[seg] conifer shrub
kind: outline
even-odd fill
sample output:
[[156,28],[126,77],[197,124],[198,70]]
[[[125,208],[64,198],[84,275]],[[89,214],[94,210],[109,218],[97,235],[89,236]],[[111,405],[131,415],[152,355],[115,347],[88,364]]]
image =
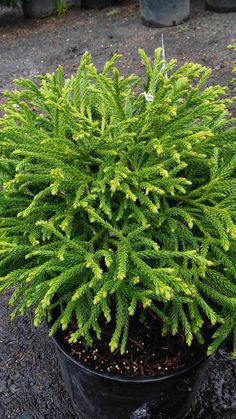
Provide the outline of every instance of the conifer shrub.
[[25,79],[16,81],[17,87],[15,91],[5,93],[6,101],[2,107],[3,114],[0,121],[1,186],[0,209],[0,292],[13,286],[11,299],[12,317],[23,315],[32,305],[35,312],[34,323],[37,327],[45,317],[50,319],[52,311],[56,306],[60,307],[58,317],[53,319],[51,335],[61,328],[66,331],[73,317],[79,327],[70,336],[71,344],[82,337],[92,346],[94,333],[100,338],[104,321],[115,321],[114,333],[110,342],[110,349],[124,352],[129,332],[129,320],[139,309],[144,317],[146,310],[152,310],[160,318],[163,334],[183,332],[189,346],[195,338],[203,344],[203,330],[212,330],[212,340],[207,353],[211,353],[232,333],[236,353],[236,180],[234,175],[236,168],[235,124],[228,111],[230,100],[224,98],[225,88],[206,85],[210,70],[197,64],[185,64],[177,69],[175,59],[167,63],[161,57],[161,50],[157,49],[152,61],[140,49],[140,56],[147,70],[144,81],[135,75],[121,76],[116,66],[117,55],[107,62],[101,72],[97,71],[88,52],[84,55],[76,74],[64,81],[61,67],[54,73],[39,77],[36,83]]

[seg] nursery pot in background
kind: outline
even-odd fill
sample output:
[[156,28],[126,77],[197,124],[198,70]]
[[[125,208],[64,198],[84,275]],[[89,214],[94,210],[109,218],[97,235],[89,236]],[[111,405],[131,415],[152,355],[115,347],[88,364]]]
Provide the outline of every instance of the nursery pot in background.
[[75,411],[79,418],[84,419],[111,419],[112,417],[116,419],[138,419],[145,418],[154,419],[158,418],[168,419],[172,418],[183,419],[191,409],[198,390],[200,386],[209,360],[206,356],[202,356],[190,365],[176,370],[165,375],[146,377],[137,377],[131,378],[104,374],[86,367],[82,364],[66,349],[57,333],[53,338],[56,347],[62,374],[66,388],[71,398]]
[[172,26],[180,24],[189,17],[190,9],[190,0],[140,0],[140,5],[141,15],[143,23],[148,26],[159,27]]
[[[23,0],[22,3],[23,12],[25,17],[27,18],[34,19],[38,19],[53,15],[56,11],[58,0]],[[74,6],[76,7],[80,7],[81,5],[81,0],[65,0],[65,5],[69,8]]]
[[119,2],[119,0],[82,0],[82,6],[86,8],[87,9],[95,9],[93,8],[102,9],[111,6],[117,5]]
[[209,9],[218,12],[232,12],[236,11],[236,0],[206,0],[205,5],[206,5],[206,9]]
[[56,6],[56,0],[23,0],[22,5],[24,15],[26,18],[30,18],[34,19],[46,17],[51,15],[55,12]]

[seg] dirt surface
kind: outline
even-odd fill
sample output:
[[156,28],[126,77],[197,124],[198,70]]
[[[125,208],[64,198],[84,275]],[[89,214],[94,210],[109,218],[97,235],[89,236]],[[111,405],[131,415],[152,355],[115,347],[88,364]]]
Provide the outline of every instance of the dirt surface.
[[236,43],[236,13],[219,14],[204,10],[204,0],[191,0],[191,15],[189,20],[181,26],[158,29],[145,27],[141,23],[138,5],[135,1],[127,0],[125,4],[119,7],[94,11],[89,11],[78,9],[70,10],[66,15],[38,20],[27,20],[23,18],[21,11],[3,12],[0,18],[0,89],[8,87],[12,80],[23,76],[32,77],[39,73],[54,71],[59,63],[63,64],[66,74],[73,72],[77,66],[83,53],[87,50],[93,55],[94,63],[100,68],[106,59],[116,52],[122,53],[121,69],[125,73],[132,71],[142,72],[137,50],[139,48],[144,48],[148,54],[152,55],[154,48],[161,46],[161,34],[163,33],[167,60],[176,56],[179,62],[190,61],[198,62],[213,68],[213,78],[222,84],[229,83],[231,76],[231,70],[234,53],[226,49],[228,44]]
[[[98,11],[71,10],[65,16],[33,21],[25,20],[20,11],[0,11],[0,90],[11,87],[12,79],[22,77],[33,77],[34,75],[55,70],[58,64],[62,63],[66,74],[72,73],[77,66],[84,51],[88,50],[93,56],[93,61],[99,67],[115,52],[120,52],[124,55],[119,67],[125,73],[136,70],[140,74],[143,70],[137,52],[138,47],[144,48],[150,56],[154,49],[161,45],[161,34],[164,34],[165,49],[167,59],[174,57],[178,58],[179,62],[194,61],[213,68],[212,80],[222,84],[230,83],[232,63],[235,54],[225,48],[229,44],[236,43],[236,13],[218,14],[204,10],[203,1],[193,1],[191,5],[191,17],[183,26],[160,29],[145,28],[140,21],[139,10],[136,3],[131,1],[120,7]],[[31,315],[11,323],[7,306],[7,296],[0,296],[0,419],[75,419],[76,415],[64,390],[53,346],[47,336],[46,326],[42,326],[36,331],[31,325]],[[236,419],[236,363],[225,350],[220,350],[211,362],[195,407],[187,419]]]

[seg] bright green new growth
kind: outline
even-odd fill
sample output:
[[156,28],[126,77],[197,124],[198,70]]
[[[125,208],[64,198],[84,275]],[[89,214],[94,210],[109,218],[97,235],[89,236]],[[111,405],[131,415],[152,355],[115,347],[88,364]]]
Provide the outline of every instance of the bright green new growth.
[[234,332],[234,352],[236,352],[236,180],[234,174],[236,167],[235,125],[229,126],[228,101],[219,97],[226,91],[220,86],[204,87],[211,71],[197,64],[186,64],[174,71],[175,61],[163,62],[159,48],[152,62],[140,51],[147,73],[143,93],[142,81],[134,75],[122,77],[114,65],[119,56],[115,55],[106,65],[100,74],[91,63],[91,57],[86,53],[75,76],[63,81],[61,66],[56,73],[41,77],[39,86],[29,80],[16,81],[21,88],[7,95],[7,103],[3,105],[4,115],[0,121],[0,142],[3,189],[1,197],[0,244],[1,291],[17,284],[10,301],[14,308],[12,317],[24,314],[29,307],[35,306],[35,326],[39,325],[44,316],[49,316],[55,305],[60,305],[61,313],[50,330],[52,334],[60,327],[66,330],[73,315],[77,318],[78,328],[70,337],[70,343],[82,336],[92,345],[92,329],[100,337],[104,316],[108,323],[115,314],[116,327],[110,343],[111,352],[118,347],[124,352],[129,331],[129,318],[137,311],[150,309],[157,313],[163,323],[163,334],[170,332],[175,334],[182,329],[190,346],[194,336],[202,343],[202,327],[214,325],[213,342],[208,350],[211,354],[230,333]]

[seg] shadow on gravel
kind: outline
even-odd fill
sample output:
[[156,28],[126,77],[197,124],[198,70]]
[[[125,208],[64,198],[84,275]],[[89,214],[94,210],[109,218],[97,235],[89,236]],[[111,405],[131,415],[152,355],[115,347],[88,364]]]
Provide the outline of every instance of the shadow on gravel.
[[2,11],[0,7],[0,23],[1,31],[8,32],[8,33],[12,32],[13,33],[17,30],[25,28],[30,29],[35,27],[35,20],[25,19],[21,10],[21,9],[12,10],[8,11],[8,9],[3,9]]

